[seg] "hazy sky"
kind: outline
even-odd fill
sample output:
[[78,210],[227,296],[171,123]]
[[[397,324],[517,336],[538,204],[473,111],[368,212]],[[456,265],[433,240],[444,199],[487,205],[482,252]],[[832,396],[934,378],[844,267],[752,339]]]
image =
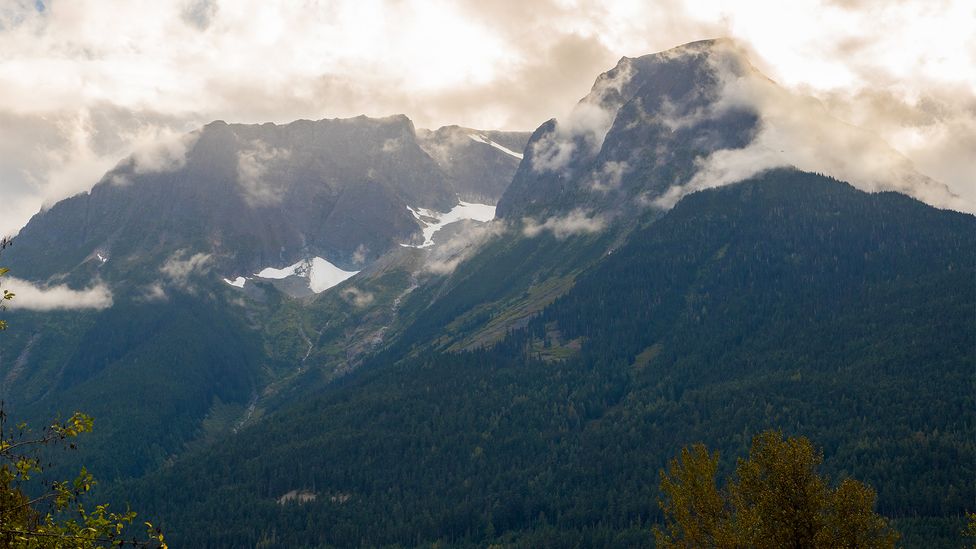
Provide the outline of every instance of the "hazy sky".
[[783,85],[819,97],[837,117],[877,132],[919,168],[976,204],[976,79],[976,4],[970,0],[949,1],[845,0],[738,1],[436,0],[0,0],[0,188],[5,198],[0,233],[15,232],[39,207],[88,188],[124,155],[153,148],[211,120],[257,122],[405,113],[420,127],[460,124],[474,127],[532,130],[548,118],[564,115],[591,87],[594,78],[624,56],[639,56],[705,37],[732,36],[749,49],[758,68]]

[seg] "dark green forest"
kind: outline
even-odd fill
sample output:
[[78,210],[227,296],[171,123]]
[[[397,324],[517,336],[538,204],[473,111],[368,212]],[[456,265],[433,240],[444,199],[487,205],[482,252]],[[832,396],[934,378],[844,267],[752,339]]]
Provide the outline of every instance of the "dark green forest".
[[[109,486],[105,496],[159,518],[173,547],[269,547],[432,546],[595,547],[650,546],[652,525],[659,522],[658,472],[681,447],[700,441],[721,452],[723,473],[729,473],[756,433],[771,428],[808,437],[824,450],[826,472],[838,479],[853,477],[877,489],[879,512],[893,519],[907,546],[957,547],[964,512],[976,508],[976,437],[973,374],[976,369],[976,221],[972,216],[937,210],[895,193],[867,194],[819,175],[779,170],[733,186],[692,194],[663,216],[652,216],[600,261],[576,276],[574,288],[490,348],[448,353],[429,343],[449,319],[486,297],[471,292],[494,289],[527,250],[513,245],[490,261],[468,261],[455,277],[467,281],[440,297],[452,314],[432,314],[393,345],[317,393],[211,446],[190,451],[151,474]],[[538,250],[572,250],[591,258],[595,239],[539,237],[529,247]],[[314,502],[277,502],[291,491],[315,493]]]

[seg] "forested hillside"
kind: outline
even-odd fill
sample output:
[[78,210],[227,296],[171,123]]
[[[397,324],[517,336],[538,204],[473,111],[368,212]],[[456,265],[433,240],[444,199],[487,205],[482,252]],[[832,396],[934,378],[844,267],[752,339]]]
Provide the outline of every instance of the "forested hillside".
[[819,175],[781,169],[733,186],[692,194],[576,278],[575,286],[525,326],[490,348],[464,352],[419,351],[405,360],[399,351],[383,353],[321,393],[210,448],[191,452],[153,475],[116,486],[110,495],[163,519],[174,546],[237,547],[413,546],[437,543],[473,547],[497,543],[528,547],[645,546],[651,543],[650,525],[658,519],[657,471],[682,446],[699,441],[722,451],[725,471],[744,452],[754,434],[770,427],[809,437],[824,448],[828,472],[838,478],[852,476],[877,488],[881,513],[896,519],[908,546],[957,546],[960,515],[972,505],[976,446],[972,421],[976,291],[975,218],[935,209],[896,193],[867,194]]

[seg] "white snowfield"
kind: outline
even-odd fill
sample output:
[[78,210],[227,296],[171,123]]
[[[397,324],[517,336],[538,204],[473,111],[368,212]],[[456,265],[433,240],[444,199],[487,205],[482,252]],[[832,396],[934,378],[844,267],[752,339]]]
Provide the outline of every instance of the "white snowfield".
[[[484,222],[491,221],[495,216],[495,206],[459,201],[459,204],[446,213],[419,208],[406,207],[416,217],[423,227],[424,242],[420,245],[400,244],[405,247],[424,248],[431,247],[434,243],[433,237],[443,227],[451,223],[466,219]],[[435,220],[432,224],[423,218],[432,218]]]
[[502,145],[491,140],[485,136],[480,134],[468,134],[468,137],[474,141],[487,144],[509,155],[519,159],[523,159],[523,154],[514,151]]
[[311,268],[309,272],[309,286],[313,292],[319,293],[337,285],[358,273],[360,271],[345,271],[324,259],[319,257],[313,257],[311,263]]
[[[310,259],[303,259],[292,265],[281,268],[266,267],[252,276],[267,279],[282,279],[292,276],[297,276],[308,279],[308,286],[315,293],[320,293],[339,284],[358,273],[360,271],[344,271],[327,260],[320,257],[314,257]],[[243,289],[247,279],[239,275],[236,279],[232,280],[226,278],[222,279],[228,284]]]
[[223,278],[223,281],[228,284],[239,288],[243,288],[246,282],[246,278],[242,276],[238,276],[233,281],[227,278]]

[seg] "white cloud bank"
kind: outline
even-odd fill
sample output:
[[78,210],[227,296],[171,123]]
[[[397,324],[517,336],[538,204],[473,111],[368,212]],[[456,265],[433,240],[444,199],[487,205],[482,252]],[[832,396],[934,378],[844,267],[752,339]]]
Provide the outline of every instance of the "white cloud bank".
[[14,293],[15,298],[5,303],[12,310],[28,310],[39,311],[93,309],[99,310],[111,307],[113,303],[113,297],[111,291],[103,284],[99,283],[88,288],[80,290],[74,290],[63,284],[47,286],[35,284],[31,282],[11,277],[4,277],[4,288]]

